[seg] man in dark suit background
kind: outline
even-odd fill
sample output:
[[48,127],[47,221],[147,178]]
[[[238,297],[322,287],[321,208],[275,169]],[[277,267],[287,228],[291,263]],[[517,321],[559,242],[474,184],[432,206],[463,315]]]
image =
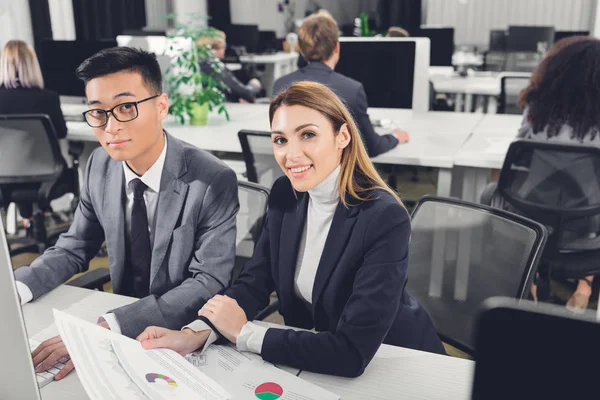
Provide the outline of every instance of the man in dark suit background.
[[363,84],[334,71],[340,57],[339,32],[336,24],[332,17],[321,14],[308,17],[303,23],[299,31],[299,45],[301,53],[308,62],[306,66],[292,73],[282,77],[275,82],[273,91],[274,96],[295,82],[302,81],[315,81],[326,85],[335,92],[343,100],[355,119],[370,157],[374,157],[390,150],[400,143],[408,142],[409,138],[408,133],[397,129],[386,135],[379,135],[374,130],[367,113],[368,103]]

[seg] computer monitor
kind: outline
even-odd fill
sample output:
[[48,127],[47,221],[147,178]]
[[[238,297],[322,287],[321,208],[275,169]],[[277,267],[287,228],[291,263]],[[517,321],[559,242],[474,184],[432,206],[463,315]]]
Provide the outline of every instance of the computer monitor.
[[560,40],[568,37],[577,36],[589,36],[591,32],[587,31],[555,31],[554,40],[555,43]]
[[42,41],[40,56],[40,64],[46,88],[54,91],[63,96],[68,96],[79,98],[84,102],[85,94],[85,90],[84,83],[76,77],[75,72],[81,63],[88,58],[101,50],[118,46],[116,40],[108,40],[86,41],[82,40],[70,41],[58,41],[46,39]]
[[430,41],[426,38],[359,38],[341,37],[340,42],[340,59],[334,70],[339,73],[361,82],[364,87],[370,107],[406,108],[426,112],[429,108],[429,78],[428,74],[430,50]]
[[258,53],[267,53],[271,52],[272,53],[277,51],[278,47],[277,39],[275,31],[259,31],[259,39],[258,50],[257,48]]
[[472,400],[529,399],[575,399],[595,397],[596,391],[594,382],[599,372],[593,366],[600,357],[600,324],[596,319],[595,313],[577,315],[561,306],[506,298],[492,298],[485,301],[477,321],[475,368],[472,396]]
[[542,52],[549,49],[554,42],[554,35],[555,29],[551,26],[509,26],[508,30],[507,45],[507,52]]
[[41,399],[29,346],[27,333],[15,283],[13,270],[3,224],[0,217],[0,301],[2,305],[0,309],[0,318],[3,326],[0,341],[0,351],[6,361],[0,364],[0,398],[4,400],[30,399],[37,400]]
[[230,24],[223,30],[226,35],[227,46],[242,48],[245,49],[246,53],[251,54],[257,53],[260,39],[260,35],[258,25],[252,25]]
[[421,28],[417,33],[412,35],[414,37],[425,37],[430,39],[430,66],[452,66],[452,56],[454,52],[454,28],[445,28]]
[[491,30],[490,32],[489,47],[488,51],[499,52],[505,52],[507,47],[507,32],[504,30]]

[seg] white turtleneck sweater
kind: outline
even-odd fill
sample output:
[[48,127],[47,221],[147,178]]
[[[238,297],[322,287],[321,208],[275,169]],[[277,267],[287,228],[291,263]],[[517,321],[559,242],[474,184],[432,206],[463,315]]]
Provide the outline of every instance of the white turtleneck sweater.
[[[339,194],[337,186],[340,169],[339,165],[324,181],[308,191],[309,196],[307,216],[299,248],[294,281],[294,293],[301,299],[312,305],[312,293],[315,279],[320,260],[336,209],[339,202]],[[260,354],[265,336],[268,328],[249,321],[245,324],[237,338],[237,349],[241,351],[249,351]],[[195,331],[210,329],[204,322],[199,320],[187,326]],[[212,332],[206,344],[205,348],[217,339],[216,335]]]

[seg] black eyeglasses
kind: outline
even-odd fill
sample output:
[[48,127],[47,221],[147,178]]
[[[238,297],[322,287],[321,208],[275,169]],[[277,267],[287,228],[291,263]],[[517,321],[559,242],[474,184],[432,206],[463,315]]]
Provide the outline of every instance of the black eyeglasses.
[[86,121],[90,127],[101,127],[107,124],[108,120],[108,113],[112,114],[115,119],[120,122],[127,122],[135,119],[139,116],[138,108],[138,104],[142,103],[160,96],[162,94],[158,94],[138,101],[122,103],[117,105],[111,109],[107,110],[99,109],[92,109],[82,113]]

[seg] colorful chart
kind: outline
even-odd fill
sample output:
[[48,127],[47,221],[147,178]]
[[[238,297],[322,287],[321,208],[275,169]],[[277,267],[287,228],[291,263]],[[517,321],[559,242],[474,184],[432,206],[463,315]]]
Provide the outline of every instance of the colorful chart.
[[177,383],[172,379],[167,376],[161,374],[153,373],[147,373],[145,377],[147,381],[151,383],[155,383],[157,379],[166,381],[169,385],[173,386],[177,386]]
[[260,385],[255,389],[255,395],[258,399],[263,400],[276,400],[280,398],[283,394],[283,390],[281,386],[275,383],[271,382],[267,382]]

